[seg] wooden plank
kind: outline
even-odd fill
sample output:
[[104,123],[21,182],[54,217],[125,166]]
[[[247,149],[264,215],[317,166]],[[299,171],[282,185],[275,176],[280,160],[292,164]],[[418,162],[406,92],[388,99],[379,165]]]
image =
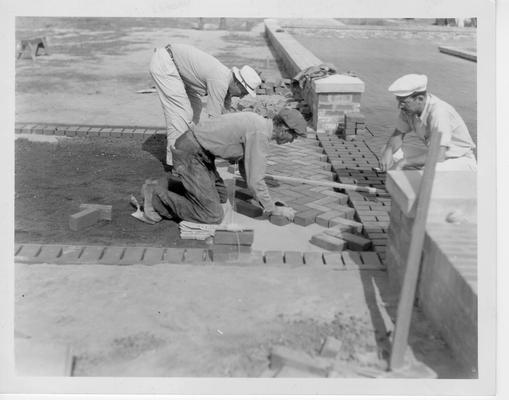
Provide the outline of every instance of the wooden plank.
[[398,305],[396,324],[393,344],[391,349],[390,364],[390,370],[400,369],[403,367],[405,354],[408,344],[408,337],[415,296],[416,289],[424,240],[426,221],[427,219],[436,166],[438,160],[440,149],[441,132],[432,135],[429,151],[427,156],[422,179],[419,188],[416,209],[416,215],[412,229],[408,257],[406,263],[405,273]]
[[[278,175],[265,174],[265,178],[276,180],[283,182],[292,183],[298,183],[331,187],[346,190],[350,190],[363,192],[367,192],[371,194],[375,194],[388,195],[388,191],[366,186],[362,186],[351,184],[344,184],[336,182],[324,180],[316,180],[293,177],[284,176]],[[235,176],[240,178],[240,175],[235,175]]]

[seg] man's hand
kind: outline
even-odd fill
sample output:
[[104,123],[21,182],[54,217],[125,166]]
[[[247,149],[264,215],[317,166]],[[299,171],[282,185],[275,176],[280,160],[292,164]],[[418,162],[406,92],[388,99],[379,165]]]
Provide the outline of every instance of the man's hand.
[[276,206],[273,212],[271,213],[274,215],[280,215],[285,217],[291,221],[293,221],[296,213],[294,209],[290,207],[282,206]]
[[394,161],[393,158],[393,154],[392,149],[388,146],[383,150],[382,155],[380,162],[380,167],[381,171],[385,172],[389,170],[392,166]]

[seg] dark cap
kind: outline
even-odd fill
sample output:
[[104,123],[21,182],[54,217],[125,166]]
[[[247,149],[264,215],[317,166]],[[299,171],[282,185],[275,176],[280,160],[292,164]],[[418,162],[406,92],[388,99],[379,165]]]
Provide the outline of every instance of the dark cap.
[[305,136],[307,132],[307,123],[300,112],[294,109],[283,108],[283,109],[279,111],[278,115],[282,118],[284,122],[290,129],[294,130],[297,135],[301,136]]

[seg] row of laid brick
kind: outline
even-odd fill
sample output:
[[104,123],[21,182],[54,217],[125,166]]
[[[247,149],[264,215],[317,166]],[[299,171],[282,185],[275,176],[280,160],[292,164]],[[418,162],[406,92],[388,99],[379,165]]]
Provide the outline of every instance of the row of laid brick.
[[15,133],[24,134],[36,134],[62,136],[75,137],[104,137],[119,138],[123,137],[138,138],[145,138],[154,135],[166,135],[166,129],[159,127],[116,126],[81,125],[51,124],[23,123],[15,123]]
[[60,245],[34,244],[17,244],[15,248],[15,261],[25,263],[84,264],[127,265],[139,264],[144,265],[190,263],[228,263],[256,265],[269,264],[279,264],[321,266],[352,270],[385,269],[376,253],[366,251],[362,252],[348,251],[334,253],[287,251],[252,251],[246,252],[239,250],[225,251],[221,246],[217,251],[213,248],[209,249],[199,248],[165,248],[143,247],[98,246]]

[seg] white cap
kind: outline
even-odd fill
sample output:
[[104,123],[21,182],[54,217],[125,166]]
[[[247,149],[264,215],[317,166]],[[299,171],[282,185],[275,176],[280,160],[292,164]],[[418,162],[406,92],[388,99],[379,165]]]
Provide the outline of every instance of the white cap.
[[257,87],[261,84],[261,79],[258,74],[254,69],[249,66],[245,65],[240,70],[236,67],[233,67],[232,70],[237,80],[242,83],[242,84],[246,89],[251,96],[255,97],[256,93],[255,91]]
[[426,91],[427,87],[427,82],[428,80],[426,75],[409,74],[401,77],[394,82],[392,84],[388,89],[393,95],[400,97],[404,97],[409,96],[415,92],[419,92]]

